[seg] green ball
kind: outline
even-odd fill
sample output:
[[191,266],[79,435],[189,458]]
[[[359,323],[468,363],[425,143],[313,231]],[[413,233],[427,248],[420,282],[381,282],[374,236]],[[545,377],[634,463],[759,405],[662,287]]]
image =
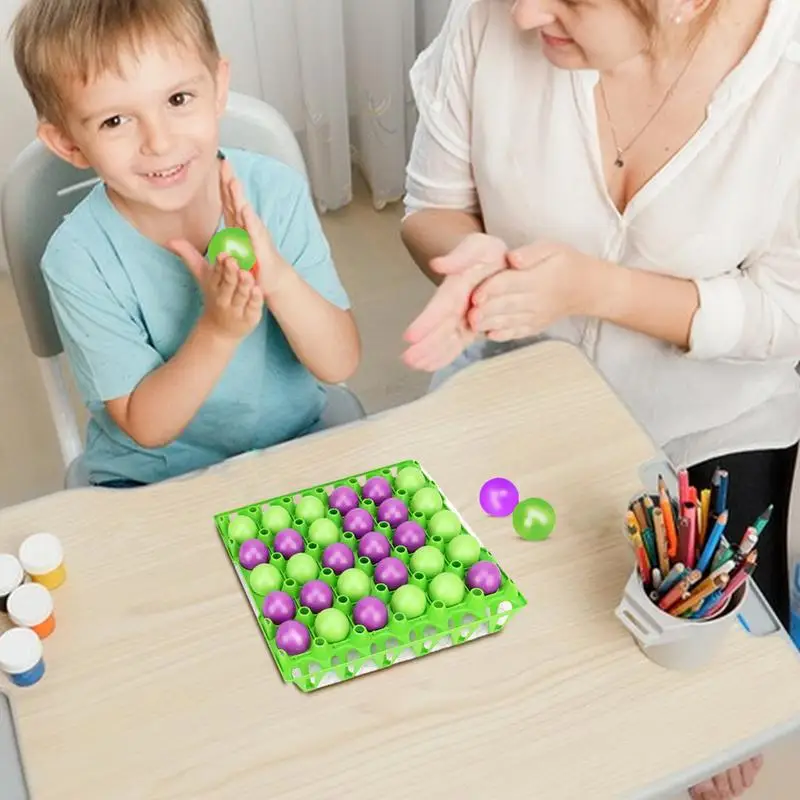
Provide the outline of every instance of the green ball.
[[422,589],[411,584],[406,584],[399,587],[393,594],[391,601],[392,610],[396,613],[403,613],[407,619],[414,619],[420,616],[424,613],[426,606],[426,596]]
[[295,580],[300,586],[317,578],[319,573],[319,566],[312,556],[307,553],[296,553],[287,561],[286,568],[286,577]]
[[271,564],[259,564],[251,572],[249,578],[250,588],[258,595],[265,596],[274,591],[280,590],[283,580],[280,570]]
[[322,501],[317,496],[306,496],[301,499],[296,508],[296,516],[310,524],[326,516],[326,508]]
[[551,505],[541,498],[529,498],[519,503],[513,511],[512,522],[514,529],[521,538],[531,541],[541,541],[547,539],[554,529],[556,520],[555,512]]
[[240,514],[231,520],[228,529],[228,534],[236,543],[240,544],[247,540],[256,536],[258,532],[258,527],[254,520],[246,515]]
[[256,262],[256,258],[251,238],[245,230],[237,227],[230,227],[222,230],[215,234],[208,245],[208,260],[212,265],[216,264],[219,254],[226,253],[234,259],[242,270],[247,271],[251,270]]
[[370,594],[370,577],[364,572],[357,568],[349,568],[343,572],[339,577],[336,586],[338,594],[347,598],[354,603]]
[[429,580],[443,571],[445,563],[445,558],[441,551],[431,545],[426,545],[421,547],[413,553],[410,560],[410,564],[412,572],[419,572],[426,576]]
[[335,523],[326,517],[317,520],[310,525],[308,536],[309,540],[324,548],[339,541],[339,530]]
[[347,616],[340,610],[335,608],[327,608],[320,612],[316,617],[314,624],[315,631],[317,635],[329,643],[338,643],[346,639],[350,631],[350,623]]
[[420,512],[429,518],[431,517],[443,508],[443,501],[439,491],[432,487],[426,486],[415,493],[411,499],[410,508],[412,512]]
[[286,507],[274,505],[276,506],[269,506],[262,511],[262,523],[263,527],[275,533],[281,530],[291,527],[292,519]]
[[428,531],[430,535],[436,535],[441,536],[444,541],[448,542],[461,533],[462,528],[460,519],[456,513],[446,509],[444,509],[434,514],[429,521],[428,526]]
[[447,607],[455,606],[463,600],[466,592],[466,588],[464,582],[455,573],[443,572],[433,578],[428,587],[428,592],[433,601],[439,600]]
[[472,536],[468,534],[460,534],[451,540],[446,547],[447,556],[450,561],[459,561],[467,568],[471,567],[480,559],[481,549],[479,542]]
[[395,490],[405,489],[411,495],[426,486],[426,480],[424,475],[419,468],[413,466],[409,466],[400,470],[395,479]]

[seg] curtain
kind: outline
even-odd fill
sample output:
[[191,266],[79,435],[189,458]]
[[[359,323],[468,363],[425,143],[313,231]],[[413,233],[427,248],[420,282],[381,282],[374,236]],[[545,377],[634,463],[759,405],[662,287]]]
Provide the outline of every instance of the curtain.
[[434,39],[444,20],[450,0],[250,0],[260,96],[285,116],[297,134],[307,162],[313,192],[321,212],[346,206],[352,199],[352,165],[357,165],[366,180],[376,209],[403,197],[404,172],[417,119],[407,75],[418,53]]

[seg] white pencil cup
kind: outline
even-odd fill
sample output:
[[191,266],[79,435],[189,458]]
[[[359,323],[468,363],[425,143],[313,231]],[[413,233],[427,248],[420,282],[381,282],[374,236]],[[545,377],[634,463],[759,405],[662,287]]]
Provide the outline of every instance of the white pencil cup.
[[642,652],[653,662],[667,669],[692,670],[703,668],[714,659],[726,635],[737,619],[737,613],[746,599],[749,581],[745,581],[730,598],[724,607],[712,617],[700,620],[693,620],[676,617],[661,610],[648,596],[644,589],[638,569],[634,568],[625,588],[622,599],[615,612],[618,618],[631,634]]

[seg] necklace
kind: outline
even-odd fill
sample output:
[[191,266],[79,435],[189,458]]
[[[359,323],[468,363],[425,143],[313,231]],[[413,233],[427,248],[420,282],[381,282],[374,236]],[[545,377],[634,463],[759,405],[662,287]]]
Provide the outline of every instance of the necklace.
[[622,168],[625,164],[623,157],[643,135],[665,106],[674,93],[678,85],[688,70],[693,61],[703,37],[699,37],[682,69],[668,89],[659,105],[641,129],[625,147],[620,147],[616,130],[611,116],[603,83],[602,75],[599,80],[599,86],[605,113],[609,123],[613,142],[616,153],[614,164],[617,168]]

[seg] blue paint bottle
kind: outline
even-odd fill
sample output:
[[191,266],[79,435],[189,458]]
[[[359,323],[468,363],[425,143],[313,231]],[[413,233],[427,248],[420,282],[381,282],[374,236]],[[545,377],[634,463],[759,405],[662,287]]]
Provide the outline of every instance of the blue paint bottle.
[[792,572],[791,589],[791,614],[790,635],[796,646],[800,649],[800,558],[798,558],[794,564]]
[[41,639],[33,630],[26,628],[12,628],[0,636],[0,669],[7,674],[12,683],[20,687],[27,687],[32,686],[39,682],[45,673],[45,666],[43,658],[43,645]]

